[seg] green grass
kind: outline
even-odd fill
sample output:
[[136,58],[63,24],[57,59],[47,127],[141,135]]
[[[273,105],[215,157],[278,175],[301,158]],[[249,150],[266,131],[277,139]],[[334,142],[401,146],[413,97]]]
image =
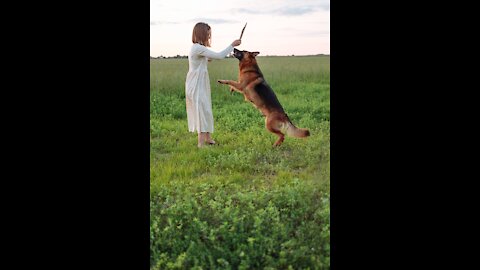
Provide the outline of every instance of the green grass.
[[256,57],[267,81],[275,92],[286,112],[297,127],[308,128],[312,135],[305,139],[287,137],[279,148],[271,147],[277,137],[265,129],[264,120],[260,113],[238,93],[231,94],[227,86],[214,83],[219,79],[238,79],[238,59],[228,59],[213,61],[209,64],[215,131],[212,135],[218,145],[197,150],[197,134],[188,132],[185,105],[185,79],[188,68],[188,59],[151,59],[151,69],[150,125],[151,129],[150,173],[151,218],[150,231],[151,269],[328,269],[330,264],[329,238],[330,146],[330,69],[328,56],[306,57]]

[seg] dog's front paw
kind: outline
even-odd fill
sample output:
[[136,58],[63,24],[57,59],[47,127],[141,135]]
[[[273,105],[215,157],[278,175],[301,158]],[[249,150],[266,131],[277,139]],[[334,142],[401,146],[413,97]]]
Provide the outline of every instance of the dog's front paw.
[[226,84],[225,80],[218,80],[217,82],[222,84]]

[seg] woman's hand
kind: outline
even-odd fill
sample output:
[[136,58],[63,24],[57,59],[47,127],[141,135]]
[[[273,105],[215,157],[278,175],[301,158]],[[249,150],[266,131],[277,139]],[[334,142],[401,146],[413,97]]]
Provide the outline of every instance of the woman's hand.
[[241,40],[239,39],[234,41],[233,41],[231,45],[234,47],[237,46],[241,45]]

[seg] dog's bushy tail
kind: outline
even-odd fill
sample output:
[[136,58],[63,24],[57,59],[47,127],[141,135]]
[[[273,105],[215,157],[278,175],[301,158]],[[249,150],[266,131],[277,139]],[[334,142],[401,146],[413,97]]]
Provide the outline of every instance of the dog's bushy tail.
[[301,138],[310,136],[310,133],[308,129],[300,128],[298,128],[295,126],[289,121],[287,123],[286,135],[293,137]]

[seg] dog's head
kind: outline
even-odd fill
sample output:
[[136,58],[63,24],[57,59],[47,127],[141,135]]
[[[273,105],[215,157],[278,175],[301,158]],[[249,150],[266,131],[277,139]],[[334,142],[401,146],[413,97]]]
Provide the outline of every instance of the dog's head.
[[234,49],[234,57],[238,59],[238,60],[242,62],[243,61],[247,61],[255,59],[255,57],[260,53],[258,52],[251,52],[243,50],[244,51],[237,50],[235,47]]

